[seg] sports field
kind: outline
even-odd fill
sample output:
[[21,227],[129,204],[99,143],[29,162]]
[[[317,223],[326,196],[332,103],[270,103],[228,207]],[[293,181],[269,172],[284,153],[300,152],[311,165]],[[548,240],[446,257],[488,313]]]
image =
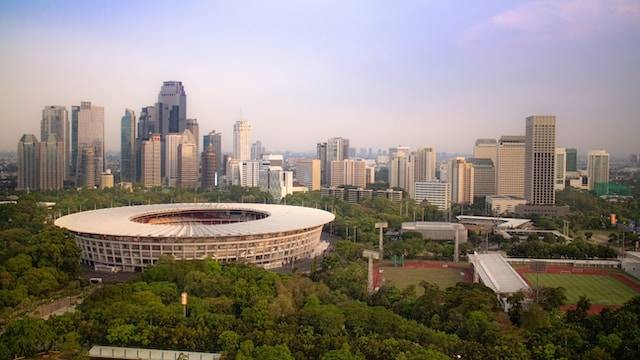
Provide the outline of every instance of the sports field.
[[462,282],[466,281],[464,273],[464,270],[452,268],[419,268],[385,267],[380,267],[383,271],[380,275],[385,282],[390,282],[399,289],[403,289],[411,285],[416,285],[416,290],[419,296],[424,290],[419,285],[422,280],[438,285],[442,289],[454,286],[458,282]]
[[612,277],[606,275],[566,274],[544,273],[539,274],[531,273],[525,273],[524,275],[527,281],[534,287],[539,280],[539,285],[543,287],[561,287],[566,288],[567,304],[574,304],[578,302],[579,297],[583,295],[589,298],[593,304],[610,305],[622,305],[633,297],[639,295],[635,291],[626,285]]

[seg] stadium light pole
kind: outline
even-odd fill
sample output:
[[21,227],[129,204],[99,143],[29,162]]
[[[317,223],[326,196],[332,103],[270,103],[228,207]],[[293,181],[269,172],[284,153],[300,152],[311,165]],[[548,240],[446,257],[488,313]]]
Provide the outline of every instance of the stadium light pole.
[[367,286],[367,290],[369,294],[372,294],[374,290],[373,267],[373,261],[374,259],[378,259],[380,258],[380,254],[378,252],[370,250],[364,249],[362,255],[363,257],[368,259],[368,271]]
[[383,239],[383,232],[385,228],[388,228],[388,223],[386,222],[378,222],[374,225],[376,229],[379,229],[379,258],[382,262],[383,258],[383,246],[384,248]]

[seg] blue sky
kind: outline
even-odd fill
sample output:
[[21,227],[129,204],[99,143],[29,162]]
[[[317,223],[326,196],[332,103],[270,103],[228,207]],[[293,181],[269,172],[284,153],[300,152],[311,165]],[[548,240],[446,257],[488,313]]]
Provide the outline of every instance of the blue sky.
[[558,118],[558,146],[578,147],[581,152],[601,147],[621,155],[640,150],[640,6],[638,0],[470,1],[229,1],[225,2],[153,1],[4,1],[0,3],[0,74],[6,85],[0,88],[1,119],[0,148],[12,149],[22,133],[38,133],[41,108],[49,104],[71,105],[87,99],[105,107],[107,147],[113,150],[119,147],[118,124],[126,106],[137,111],[155,101],[162,80],[183,80],[188,96],[188,116],[198,118],[202,132],[214,129],[224,132],[224,148],[231,149],[232,123],[242,114],[254,125],[254,140],[260,139],[271,150],[313,150],[315,142],[333,136],[347,136],[355,147],[434,146],[438,151],[469,152],[476,138],[524,133],[524,118],[531,114],[555,114]]

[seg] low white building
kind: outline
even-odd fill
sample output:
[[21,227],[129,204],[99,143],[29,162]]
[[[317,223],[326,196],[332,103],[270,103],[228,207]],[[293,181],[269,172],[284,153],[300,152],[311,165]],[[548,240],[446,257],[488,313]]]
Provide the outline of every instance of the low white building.
[[493,196],[486,196],[486,206],[488,210],[490,210],[491,214],[500,215],[516,212],[516,206],[526,204],[526,200],[525,199],[513,196],[502,196],[497,195]]
[[457,239],[459,243],[467,242],[468,234],[467,230],[463,225],[458,223],[438,222],[407,222],[402,223],[401,232],[417,232],[421,233],[424,239],[436,241],[454,241]]
[[637,278],[640,278],[640,252],[634,251],[628,251],[625,253],[625,257],[622,261],[622,269],[626,272],[632,275]]

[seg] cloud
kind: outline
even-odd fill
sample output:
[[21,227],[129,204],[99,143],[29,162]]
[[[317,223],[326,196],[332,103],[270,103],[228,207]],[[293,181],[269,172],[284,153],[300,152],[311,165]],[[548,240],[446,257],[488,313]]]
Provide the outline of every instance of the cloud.
[[536,0],[522,3],[490,17],[484,21],[471,27],[463,34],[462,39],[465,44],[493,34],[523,34],[557,38],[572,38],[591,34],[618,26],[640,25],[640,1],[634,0]]

